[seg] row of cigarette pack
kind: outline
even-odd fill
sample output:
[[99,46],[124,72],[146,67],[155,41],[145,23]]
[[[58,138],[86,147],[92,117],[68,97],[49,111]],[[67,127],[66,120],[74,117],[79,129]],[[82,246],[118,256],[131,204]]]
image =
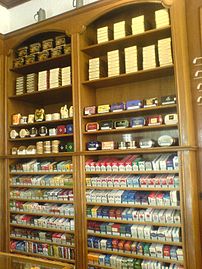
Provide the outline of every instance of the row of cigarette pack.
[[26,202],[14,201],[10,201],[10,210],[18,212],[28,212],[33,213],[38,212],[47,214],[51,214],[59,216],[60,215],[74,216],[74,208],[72,204],[62,204],[62,205],[46,203],[43,204],[35,202]]
[[151,160],[144,158],[146,157],[143,158],[139,155],[127,155],[126,157],[122,158],[112,157],[108,157],[95,161],[94,159],[90,159],[86,161],[85,166],[85,170],[88,171],[94,172],[95,171],[110,171],[115,172],[120,171],[146,171],[173,170],[177,170],[178,168],[178,156],[175,154],[162,154],[157,156]]
[[110,191],[106,190],[87,190],[86,194],[86,198],[87,202],[107,204],[107,203],[114,204],[144,205],[159,206],[178,206],[179,204],[179,195],[177,191],[153,192],[140,191],[118,190],[114,190]]
[[38,176],[32,176],[26,175],[28,176],[13,176],[10,180],[12,185],[24,185],[47,186],[58,186],[73,187],[73,179],[71,175],[58,175],[52,176],[48,175]]
[[38,217],[27,215],[13,215],[15,214],[11,215],[11,223],[14,224],[31,225],[34,227],[39,227],[54,229],[60,229],[70,231],[74,231],[74,220],[70,220],[66,218],[48,217]]
[[111,175],[107,175],[88,177],[86,179],[86,183],[87,187],[129,187],[133,188],[135,187],[156,188],[154,187],[162,188],[171,187],[169,188],[175,187],[179,187],[179,176],[172,174],[168,174],[170,175],[163,174],[165,175]]
[[72,161],[70,160],[55,162],[57,161],[52,161],[48,160],[44,161],[39,161],[35,159],[32,160],[24,163],[20,163],[12,164],[10,167],[10,171],[13,172],[45,172],[43,171],[52,172],[72,172],[73,170]]

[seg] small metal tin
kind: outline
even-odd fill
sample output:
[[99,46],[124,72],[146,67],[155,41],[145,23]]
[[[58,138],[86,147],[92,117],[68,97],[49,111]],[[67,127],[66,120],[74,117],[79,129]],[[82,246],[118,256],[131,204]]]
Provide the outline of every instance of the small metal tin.
[[73,124],[67,124],[66,127],[66,133],[69,134],[73,134]]
[[155,146],[155,141],[151,139],[141,139],[139,142],[140,148],[150,148]]
[[68,152],[73,152],[74,150],[74,146],[73,142],[67,142],[65,146],[65,150]]
[[57,127],[57,135],[65,134],[66,132],[66,126],[64,125],[60,125],[58,126]]
[[39,109],[36,109],[35,112],[35,121],[38,121],[36,122],[40,121],[44,121],[45,116],[45,112],[43,108]]
[[146,122],[144,117],[133,117],[135,118],[131,118],[130,121],[130,125],[132,128],[145,126]]
[[112,104],[110,109],[112,113],[113,112],[119,112],[124,110],[125,108],[125,104],[122,102],[118,103],[116,103]]
[[13,125],[17,125],[20,124],[21,114],[19,113],[17,114],[12,115],[12,123]]
[[28,136],[29,136],[30,132],[29,134],[29,130],[25,129],[21,129],[19,132],[19,134],[20,138],[24,138]]
[[20,120],[20,124],[27,124],[28,117],[26,116],[21,116]]
[[133,140],[132,141],[128,141],[126,142],[126,146],[128,149],[132,149],[137,148],[137,141]]
[[126,104],[126,109],[129,110],[138,109],[142,107],[143,105],[143,104],[142,100],[134,100],[130,101],[127,101]]
[[118,120],[120,121],[115,121],[114,124],[114,128],[117,129],[128,128],[129,126],[129,121],[127,120]]
[[105,121],[101,121],[100,124],[100,130],[109,130],[113,129],[113,121],[111,120],[107,120]]
[[15,130],[11,130],[10,133],[10,138],[13,139],[17,138],[19,135],[17,131]]
[[125,150],[127,148],[126,143],[125,141],[122,141],[118,143],[118,149]]
[[33,114],[29,114],[28,117],[28,124],[34,123],[34,121],[35,115]]
[[167,95],[169,96],[165,96],[161,97],[161,105],[165,105],[176,104],[176,95]]
[[97,113],[99,114],[103,113],[107,113],[110,112],[110,105],[108,104],[104,105],[99,105],[97,108]]
[[175,145],[177,141],[177,139],[172,137],[169,135],[163,135],[159,137],[158,140],[158,145],[162,147],[167,147]]
[[104,150],[111,150],[115,149],[115,142],[113,141],[105,141],[107,142],[102,142],[101,149]]
[[53,113],[52,116],[52,120],[59,120],[60,118],[60,113]]
[[157,125],[161,125],[163,122],[163,117],[160,115],[156,115],[158,116],[151,116],[147,117],[148,125],[149,126]]
[[101,142],[97,141],[91,141],[89,142],[88,142],[86,146],[87,146],[87,150],[91,151],[96,150],[100,150],[101,148]]
[[49,131],[49,136],[52,136],[57,135],[57,129],[55,128],[50,128]]
[[86,131],[89,132],[95,131],[99,130],[99,124],[96,122],[90,122],[92,123],[87,123],[86,126]]
[[52,119],[52,114],[46,114],[45,117],[45,121],[51,121]]
[[42,136],[46,136],[48,132],[48,131],[47,127],[43,126],[42,125],[39,129],[39,135]]
[[90,107],[85,107],[84,110],[84,115],[92,115],[96,114],[96,106],[88,106]]
[[165,115],[164,120],[165,124],[168,125],[177,124],[178,122],[178,116],[175,112],[174,114],[169,114]]
[[144,100],[144,105],[145,109],[147,107],[157,106],[158,104],[158,98],[156,97],[152,98],[149,98]]
[[30,130],[30,136],[33,137],[37,136],[38,132],[36,128],[34,127],[33,126]]

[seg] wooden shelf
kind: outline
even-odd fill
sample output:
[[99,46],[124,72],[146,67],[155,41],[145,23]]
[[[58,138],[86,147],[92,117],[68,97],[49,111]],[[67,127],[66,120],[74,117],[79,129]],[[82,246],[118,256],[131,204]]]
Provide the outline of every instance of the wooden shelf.
[[163,124],[161,125],[151,126],[147,126],[132,128],[131,127],[129,128],[114,129],[108,130],[102,130],[86,132],[83,132],[84,135],[90,135],[94,134],[95,135],[106,134],[119,133],[123,133],[128,132],[126,133],[133,132],[140,132],[151,131],[156,130],[161,131],[169,129],[178,128],[178,126],[177,124],[167,125]]
[[104,265],[100,265],[92,263],[88,263],[88,266],[91,266],[97,268],[111,269],[116,269],[113,267],[106,266]]
[[149,256],[140,255],[132,254],[121,252],[116,251],[104,250],[92,248],[88,248],[88,251],[99,253],[103,253],[108,254],[121,256],[126,257],[140,259],[148,260],[152,260],[162,262],[176,264],[182,264],[183,266],[184,262],[183,261],[167,259],[160,258]]
[[158,78],[162,77],[171,76],[173,75],[174,71],[173,65],[167,65],[169,66],[158,67],[146,70],[141,70],[133,73],[125,74],[121,74],[118,76],[109,77],[105,77],[98,79],[89,81],[85,81],[84,80],[83,85],[88,86],[94,88],[106,87],[110,87],[126,83],[128,84],[129,83]]
[[71,175],[74,173],[72,172],[64,172],[66,171],[62,172],[52,171],[48,172],[50,171],[46,171],[30,172],[18,171],[16,172],[11,172],[8,174],[13,175]]
[[168,27],[164,27],[156,29],[148,30],[142,33],[135,35],[129,35],[123,38],[122,38],[115,40],[110,40],[110,41],[92,45],[86,47],[82,49],[83,52],[92,57],[97,57],[101,55],[107,54],[108,51],[118,49],[122,49],[126,47],[137,45],[139,46],[143,46],[151,44],[154,44],[159,39],[169,37],[171,34],[171,26],[166,26]]
[[85,174],[88,175],[113,175],[111,174],[120,175],[137,175],[141,174],[139,175],[145,174],[145,175],[149,174],[147,175],[160,174],[177,174],[180,172],[177,170],[163,170],[155,171],[157,170],[153,170],[149,171],[91,171],[93,172],[89,171],[86,171]]
[[70,157],[74,155],[74,152],[61,152],[57,153],[43,154],[39,154],[23,155],[7,155],[6,157],[9,159],[18,159],[39,158],[45,158],[52,157],[50,158],[57,157]]
[[120,154],[118,155],[127,154],[135,154],[139,153],[140,154],[147,153],[151,154],[158,153],[170,153],[179,151],[183,151],[184,149],[184,147],[178,146],[172,146],[170,147],[156,147],[144,149],[139,148],[122,150],[118,149],[110,150],[101,150],[89,151],[85,151],[83,152],[85,156],[92,155],[115,155]]
[[71,62],[71,54],[64,54],[62,55],[57,57],[51,58],[46,59],[48,60],[34,62],[34,63],[24,65],[20,67],[16,68],[12,68],[9,70],[19,74],[27,74],[44,70],[47,70],[52,69],[58,67],[63,67],[68,66]]
[[139,205],[132,204],[116,203],[117,204],[113,203],[102,203],[90,202],[85,203],[88,205],[101,206],[106,206],[117,207],[121,207],[138,208],[146,208],[163,209],[176,209],[180,210],[180,206],[162,206],[164,205],[160,206],[146,205],[141,205],[137,204]]
[[[11,100],[28,102],[28,103],[40,105],[51,104],[62,102],[64,102],[64,100],[71,100],[72,98],[72,86],[70,85],[68,86],[63,86],[55,88],[49,89],[42,91],[37,91],[30,93],[26,93],[21,95],[17,95],[11,96],[8,98]],[[48,99],[47,97],[48,95]]]
[[73,137],[73,134],[64,134],[60,135],[48,136],[43,136],[29,137],[21,138],[9,139],[10,142],[14,142],[21,141],[21,142],[26,141],[44,140],[49,140],[62,138]]
[[141,242],[150,243],[154,243],[168,245],[182,246],[182,243],[180,242],[169,241],[165,241],[149,239],[135,238],[127,236],[123,236],[111,235],[105,234],[94,232],[88,232],[88,236],[92,236],[106,238],[118,239],[123,240],[127,240]]
[[73,185],[72,187],[62,186],[49,186],[33,185],[10,185],[10,188],[29,188],[36,189],[34,188],[47,189],[53,189],[57,188],[64,189],[73,189]]
[[74,264],[75,262],[75,260],[71,260],[57,257],[53,256],[50,256],[38,254],[29,252],[25,252],[16,250],[10,250],[10,252],[18,254],[28,255],[30,256],[42,258],[45,259],[43,258],[47,259],[60,261],[66,263],[70,263]]
[[20,215],[18,214],[24,215],[25,213],[25,215],[40,216],[54,217],[63,218],[74,219],[74,216],[55,214],[41,213],[42,212],[36,213],[32,212],[20,211],[15,211],[11,210],[10,213],[11,214],[16,214]]
[[14,129],[21,128],[19,129],[24,128],[28,128],[26,127],[31,128],[33,126],[39,126],[43,125],[48,126],[46,125],[51,126],[52,126],[64,124],[67,122],[72,122],[73,120],[73,118],[66,118],[68,119],[63,119],[48,121],[43,121],[31,123],[24,124],[10,125],[10,128]]
[[46,228],[38,226],[31,225],[27,225],[19,224],[10,223],[11,228],[12,227],[15,227],[24,228],[37,230],[50,231],[62,233],[73,234],[76,232],[72,231],[60,229]]
[[138,115],[142,114],[141,115],[148,113],[146,112],[156,112],[154,113],[161,111],[172,109],[176,109],[176,104],[172,104],[170,105],[155,106],[151,107],[143,108],[129,110],[125,110],[118,112],[112,112],[96,114],[83,116],[84,119],[99,118],[111,118],[115,116],[119,116],[119,117],[123,115],[124,116],[130,116],[130,115],[134,116],[134,114]]
[[91,221],[108,222],[113,223],[130,224],[139,224],[156,226],[171,227],[180,227],[178,228],[182,227],[182,225],[177,223],[162,223],[160,222],[156,223],[156,222],[137,221],[121,220],[117,219],[97,218],[91,218],[87,217],[87,220]]
[[159,186],[159,188],[139,187],[140,188],[136,187],[100,187],[96,186],[90,187],[86,186],[86,189],[95,190],[125,190],[142,191],[162,191],[160,192],[169,191],[179,191],[179,188],[166,188],[162,187],[161,189]]
[[30,199],[26,198],[28,199],[24,198],[18,198],[10,197],[10,200],[21,201],[27,201],[42,202],[47,203],[47,202],[51,203],[55,203],[70,204],[74,204],[74,201],[58,200],[54,200],[42,199],[38,199],[32,198]]
[[13,240],[26,241],[39,243],[52,245],[61,246],[72,248],[76,248],[75,247],[74,245],[66,244],[61,244],[47,241],[41,240],[32,239],[24,237],[9,236],[11,237],[9,238]]

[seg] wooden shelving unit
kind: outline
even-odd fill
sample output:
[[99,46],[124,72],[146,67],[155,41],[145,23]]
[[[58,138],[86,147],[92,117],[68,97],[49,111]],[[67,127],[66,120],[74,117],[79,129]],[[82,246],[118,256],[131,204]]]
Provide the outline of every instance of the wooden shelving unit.
[[[5,203],[4,223],[1,230],[4,242],[1,247],[7,252],[50,260],[56,263],[69,263],[77,269],[117,268],[102,258],[117,256],[126,263],[130,260],[135,268],[140,268],[143,261],[158,262],[162,265],[176,265],[176,269],[200,269],[201,261],[199,230],[196,158],[198,149],[195,140],[195,136],[189,75],[189,63],[187,57],[187,48],[184,0],[141,1],[135,0],[102,0],[77,10],[73,10],[54,19],[34,25],[8,35],[3,42],[2,65],[6,71],[4,83],[0,81],[5,97],[5,102],[2,106],[5,124],[5,132],[0,131],[3,146],[0,152],[0,173],[2,169],[2,188],[1,193]],[[56,57],[15,68],[12,67],[18,48],[24,46],[60,35],[68,35],[67,39],[71,46],[71,54]],[[71,85],[15,95],[15,85],[17,77],[54,68],[62,68],[71,65],[72,77]],[[86,163],[90,161],[96,163],[106,159],[120,161],[129,155],[138,157],[142,162],[151,164],[156,157],[169,155],[178,158],[178,165],[160,169],[123,169],[109,167],[102,170],[98,168],[86,169]],[[133,35],[131,28],[126,36],[115,40],[110,36],[109,41],[97,44],[97,28],[108,26],[111,30],[116,22],[125,21],[131,26],[132,18],[139,15],[145,15],[145,32]],[[103,58],[107,66],[107,52],[119,49],[123,56],[121,73],[110,77],[106,68],[103,77],[89,81],[89,60],[96,57]],[[13,155],[11,149],[15,147],[34,145],[38,142],[53,141],[74,142],[74,152]],[[143,226],[157,233],[159,229],[179,232],[179,240],[160,240],[152,237],[148,238],[109,233],[101,232],[101,225],[104,230],[105,225],[126,229]],[[157,98],[160,102],[155,106],[112,112],[89,115],[84,115],[84,108],[91,106],[108,105],[135,100],[144,100],[148,98]],[[36,109],[44,108],[46,114],[58,113],[63,105],[73,106],[73,117],[56,120],[35,122],[26,124],[13,124],[12,115],[19,113],[23,116],[33,115]],[[29,137],[10,139],[10,131],[43,127],[52,128],[73,123],[73,134]],[[145,117],[145,126],[141,127],[105,130],[86,132],[86,124],[94,122],[100,123],[104,120],[130,120],[135,117]],[[64,230],[57,226],[53,227],[38,226],[37,224],[14,221],[14,216],[32,218],[58,218],[74,224],[74,229]],[[71,161],[74,170],[35,170],[26,171],[17,167],[33,161],[38,163]],[[158,40],[171,37],[173,62],[161,67],[158,56]],[[59,189],[63,192],[73,192],[74,200],[54,199],[42,199],[37,196],[19,196],[21,192],[54,191]],[[125,72],[124,49],[131,46],[138,46],[138,71],[130,73]],[[33,203],[73,207],[75,214],[55,213],[48,211],[23,208],[24,205]],[[140,148],[139,143],[140,139],[152,139],[156,141],[163,135],[169,135],[179,140],[172,146],[161,147],[156,143],[154,147]],[[142,65],[143,57],[143,46],[156,45],[156,67],[144,70]],[[67,257],[31,252],[27,245],[37,246],[47,243],[50,249],[57,248],[59,254],[66,248],[68,253],[74,253]],[[163,119],[166,114],[178,114],[178,123],[169,125],[164,122],[160,125],[149,126],[147,121],[149,116],[161,115]],[[35,236],[28,236],[24,231],[36,234],[40,231],[46,235],[56,233],[66,235],[66,239],[71,238],[71,243],[62,244]],[[155,11],[166,7],[170,10],[170,25],[156,29]],[[172,177],[176,180],[174,184],[139,185],[134,182],[144,178],[148,179]],[[108,150],[88,150],[87,143],[94,141],[105,142],[114,140],[116,148]],[[116,200],[112,201],[104,197],[113,192],[125,194],[129,192],[134,195],[132,200]],[[143,255],[145,244],[148,249],[156,244],[162,246],[163,256]],[[45,178],[62,177],[72,178],[70,185],[46,183]],[[119,215],[130,211],[137,215],[152,211],[150,221]],[[172,202],[153,203],[148,201],[153,193],[169,199],[176,197],[176,203]],[[165,214],[171,211],[177,221],[158,220],[152,212]],[[176,104],[161,105],[161,96],[176,95],[177,100]],[[142,256],[137,250],[127,251],[124,246],[127,240],[143,248]],[[137,141],[137,147],[122,149],[118,147],[120,142],[132,141]],[[24,181],[14,181],[14,179],[30,178],[43,178],[45,183],[32,183]],[[110,245],[113,240],[123,241],[123,251],[118,251]],[[108,247],[98,248],[91,238],[109,243]],[[164,251],[168,247],[180,255],[166,258]],[[119,182],[100,183],[101,178],[106,180],[114,178]],[[126,181],[125,185],[120,183],[119,178]],[[19,195],[11,196],[13,190]],[[129,178],[135,181],[128,185]],[[111,210],[115,216],[108,215]],[[97,195],[102,192],[102,199]],[[21,207],[13,207],[14,203]],[[16,169],[10,169],[16,165]]]

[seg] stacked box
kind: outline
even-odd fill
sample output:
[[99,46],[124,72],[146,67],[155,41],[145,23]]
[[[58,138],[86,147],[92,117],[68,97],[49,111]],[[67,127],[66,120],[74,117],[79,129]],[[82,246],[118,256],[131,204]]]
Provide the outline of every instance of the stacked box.
[[137,48],[137,46],[132,46],[124,49],[125,55],[125,73],[127,73],[136,72],[138,69]]
[[16,79],[16,95],[20,95],[24,93],[25,84],[24,77],[22,76],[17,78]]
[[69,66],[67,67],[61,68],[62,84],[62,86],[69,85],[71,84],[71,67]]
[[129,28],[128,24],[124,21],[120,21],[122,22],[118,22],[113,25],[114,36],[114,40],[118,39],[123,38],[127,35],[129,34]]
[[36,90],[37,86],[37,74],[35,73],[30,73],[32,74],[28,74],[26,77],[26,89],[27,93],[30,93]]
[[55,69],[51,69],[50,72],[50,88],[55,88],[61,86],[61,69],[59,68],[53,68]]
[[156,63],[155,50],[155,45],[149,45],[151,46],[143,47],[143,70],[147,69],[154,68],[156,67]]
[[100,43],[109,41],[112,37],[112,30],[107,27],[109,26],[103,26],[105,27],[98,28],[97,31],[97,43]]
[[109,77],[113,76],[120,75],[121,70],[120,57],[120,51],[118,50],[112,50],[114,51],[107,52],[108,71],[108,75]]
[[140,15],[142,16],[139,16],[132,18],[132,34],[134,35],[142,33],[145,31],[144,16],[145,15]]
[[170,24],[169,19],[169,14],[167,9],[163,9],[155,11],[155,16],[156,28],[159,28],[167,26]]
[[99,79],[100,77],[104,76],[104,68],[103,63],[99,57],[97,58],[95,58],[89,59],[89,80]]
[[46,70],[44,71],[42,71],[38,73],[38,91],[40,91],[47,90],[48,88],[48,71]]
[[167,38],[159,40],[158,41],[158,48],[159,62],[160,66],[168,65],[173,63],[172,56],[171,42],[171,38]]

